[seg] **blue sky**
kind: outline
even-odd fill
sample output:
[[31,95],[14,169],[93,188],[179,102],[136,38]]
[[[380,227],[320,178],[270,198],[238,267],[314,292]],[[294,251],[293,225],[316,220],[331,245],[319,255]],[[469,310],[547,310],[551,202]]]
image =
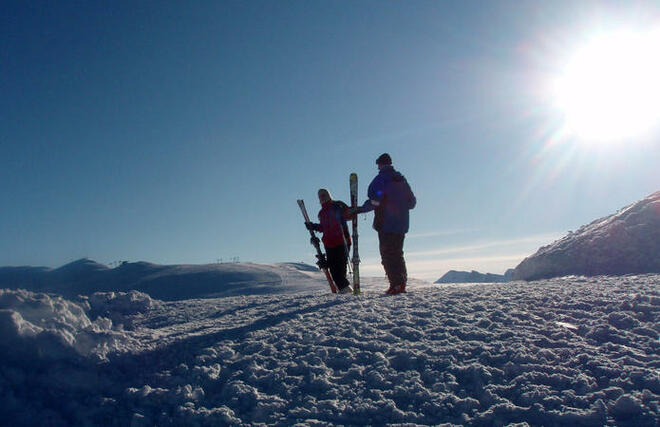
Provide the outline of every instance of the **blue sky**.
[[[159,263],[206,263],[235,257],[252,262],[313,261],[313,253],[295,200],[302,197],[315,215],[317,188],[327,187],[336,198],[348,201],[348,175],[356,171],[360,178],[360,203],[376,171],[375,158],[384,151],[391,154],[396,168],[406,175],[418,198],[405,248],[411,276],[434,280],[450,269],[474,269],[499,273],[563,234],[660,189],[660,132],[657,125],[645,134],[614,143],[585,143],[560,131],[562,116],[544,90],[566,56],[591,32],[620,27],[638,28],[659,23],[660,6],[652,2],[519,2],[352,1],[46,2],[3,2],[0,33],[0,265],[58,265],[86,256],[101,262],[144,260]],[[375,233],[370,227],[371,217],[363,215],[360,221],[363,274],[381,275]]]

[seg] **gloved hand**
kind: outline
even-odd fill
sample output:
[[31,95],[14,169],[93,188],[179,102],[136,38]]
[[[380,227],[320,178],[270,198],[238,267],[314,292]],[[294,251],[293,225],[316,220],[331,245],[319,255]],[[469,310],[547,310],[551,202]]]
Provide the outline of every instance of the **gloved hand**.
[[305,222],[305,225],[308,230],[312,231],[316,231],[316,228],[314,223],[310,222]]

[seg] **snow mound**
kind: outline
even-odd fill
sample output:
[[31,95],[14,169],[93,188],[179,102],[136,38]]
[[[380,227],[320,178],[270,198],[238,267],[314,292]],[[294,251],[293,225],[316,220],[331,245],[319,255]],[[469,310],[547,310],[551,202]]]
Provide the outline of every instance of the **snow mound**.
[[614,275],[656,273],[660,273],[660,191],[634,204],[627,207],[612,215],[602,218],[582,227],[550,245],[540,248],[537,253],[523,260],[516,268],[512,276],[513,280],[530,280],[569,275]]
[[109,292],[105,293],[101,292],[92,294],[87,300],[90,306],[90,309],[96,312],[104,312],[117,313],[123,315],[133,315],[145,312],[151,309],[159,307],[161,304],[159,301],[151,299],[149,295],[136,291],[131,291],[127,293],[119,292]]
[[90,273],[108,270],[108,267],[104,265],[87,258],[83,258],[64,265],[52,271],[54,273],[71,277],[78,275],[85,275]]
[[[0,290],[0,329],[3,339],[0,345],[0,353],[7,358],[37,357],[41,360],[60,359],[76,359],[83,357],[95,360],[105,360],[110,352],[124,352],[131,339],[121,332],[113,329],[113,321],[105,317],[98,317],[92,322],[88,316],[89,304],[79,304],[66,300],[61,297],[21,290]],[[109,301],[120,300],[119,306],[123,309],[131,306],[124,295],[114,295]],[[104,298],[103,295],[93,295],[94,305],[100,305],[97,301]],[[140,304],[144,305],[143,299],[131,295],[128,300],[142,300]],[[112,303],[106,303],[106,307],[111,307],[116,310]]]
[[[362,296],[321,294],[255,295],[158,303],[142,295],[109,294],[93,296],[79,303],[23,291],[3,291],[0,326],[12,349],[3,347],[0,362],[0,388],[4,397],[0,415],[15,425],[296,425],[498,425],[613,425],[656,426],[660,411],[660,275],[619,277],[567,277],[537,282],[462,286],[420,287],[405,295],[384,296],[385,280],[373,285],[379,292],[366,291]],[[110,330],[108,319],[100,329],[132,345],[118,346],[101,361],[94,352],[69,352],[55,360],[19,337],[34,337],[49,329],[76,337],[90,328],[89,315],[93,310],[133,318],[134,330]],[[32,359],[11,357],[16,350]]]
[[133,329],[135,319],[145,314],[150,310],[158,308],[162,305],[161,301],[152,299],[148,294],[136,291],[130,291],[126,293],[122,292],[97,292],[88,297],[80,296],[90,317],[102,317],[110,319],[117,328]]

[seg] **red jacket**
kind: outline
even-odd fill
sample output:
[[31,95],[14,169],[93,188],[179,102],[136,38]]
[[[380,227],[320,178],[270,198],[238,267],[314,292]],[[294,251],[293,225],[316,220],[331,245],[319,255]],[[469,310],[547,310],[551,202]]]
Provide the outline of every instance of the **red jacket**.
[[322,204],[322,208],[319,212],[318,217],[321,224],[316,228],[323,233],[322,240],[326,248],[332,248],[345,245],[350,247],[351,241],[349,230],[346,221],[351,218],[348,212],[348,206],[344,203],[340,201],[329,201]]

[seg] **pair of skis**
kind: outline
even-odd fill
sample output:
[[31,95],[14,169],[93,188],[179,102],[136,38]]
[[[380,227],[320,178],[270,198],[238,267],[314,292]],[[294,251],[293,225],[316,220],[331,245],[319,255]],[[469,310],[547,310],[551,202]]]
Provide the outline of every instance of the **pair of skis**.
[[[315,235],[313,230],[310,229],[309,232],[311,237],[310,242],[316,250],[317,266],[324,272],[329,284],[332,293],[337,293],[337,289],[328,270],[328,265],[327,260],[325,255],[322,251],[320,247],[320,242],[319,238]],[[307,223],[311,222],[310,220],[303,200],[297,200],[299,206],[303,215],[305,222]]]
[[352,221],[353,256],[352,258],[353,270],[353,286],[354,294],[357,295],[361,294],[360,283],[359,265],[360,261],[358,251],[358,215],[355,211],[357,208],[358,203],[357,196],[358,178],[356,173],[351,173],[349,181],[350,183],[350,191],[351,207],[354,211]]
[[[357,295],[361,294],[360,285],[359,265],[360,261],[358,251],[358,217],[355,213],[352,222],[353,256],[352,255],[353,273],[353,293]],[[320,248],[320,241],[313,231],[309,230],[311,237],[310,242],[316,250],[317,264],[324,273],[331,289],[332,293],[337,293],[337,289],[328,270],[327,258]],[[357,174],[351,172],[350,179],[350,190],[351,206],[353,209],[357,208],[357,189],[358,183]],[[297,200],[298,204],[301,210],[303,216],[306,223],[310,222],[309,216],[305,207],[303,200]]]

